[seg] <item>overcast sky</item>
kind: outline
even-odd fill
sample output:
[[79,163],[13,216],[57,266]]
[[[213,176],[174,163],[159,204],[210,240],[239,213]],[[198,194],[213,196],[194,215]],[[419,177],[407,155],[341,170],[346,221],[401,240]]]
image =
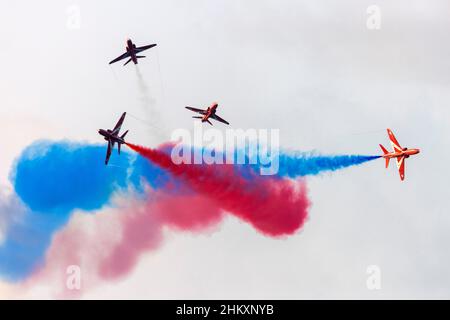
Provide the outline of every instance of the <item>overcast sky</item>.
[[[448,40],[450,3],[446,0],[418,1],[299,1],[238,0],[92,1],[0,1],[0,71],[0,124],[3,135],[0,145],[0,185],[6,194],[11,188],[8,177],[13,161],[24,147],[37,139],[66,139],[102,143],[96,129],[112,126],[121,112],[127,111],[128,138],[137,143],[153,145],[167,140],[173,130],[180,128],[193,129],[191,116],[184,108],[185,104],[202,107],[218,100],[220,114],[236,128],[279,128],[281,146],[303,151],[315,150],[325,154],[380,154],[378,143],[389,145],[385,128],[392,128],[402,146],[421,148],[421,153],[406,162],[406,180],[401,182],[393,165],[387,171],[382,160],[307,179],[312,206],[309,220],[297,235],[279,240],[265,237],[231,216],[218,228],[206,234],[195,235],[179,233],[170,234],[162,249],[144,256],[132,274],[119,282],[102,286],[88,293],[86,298],[450,298],[450,258],[448,254],[450,219],[448,207],[450,196],[447,167],[450,162],[450,45]],[[123,53],[127,36],[138,45],[158,43],[137,66],[108,65],[108,61]],[[375,264],[381,271],[381,290],[369,290],[366,285],[367,268]],[[369,30],[367,7],[376,4],[381,12],[380,30]],[[0,296],[11,297],[14,288],[6,283],[0,283]],[[48,297],[45,288],[29,293],[26,297]],[[0,234],[5,219],[14,219],[9,213],[0,219]],[[73,18],[78,9],[80,13],[79,28]],[[142,85],[150,97],[143,97]]]

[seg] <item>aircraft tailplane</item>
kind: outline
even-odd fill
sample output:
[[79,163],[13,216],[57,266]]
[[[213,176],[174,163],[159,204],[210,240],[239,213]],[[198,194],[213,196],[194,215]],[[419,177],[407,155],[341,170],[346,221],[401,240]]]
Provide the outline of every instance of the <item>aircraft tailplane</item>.
[[128,64],[128,63],[132,61],[132,58],[130,58],[124,65],[124,66]]
[[[380,146],[384,154],[385,155],[389,153],[386,148],[382,145],[380,143]],[[386,162],[386,168],[388,168],[389,164],[390,158],[385,158]]]

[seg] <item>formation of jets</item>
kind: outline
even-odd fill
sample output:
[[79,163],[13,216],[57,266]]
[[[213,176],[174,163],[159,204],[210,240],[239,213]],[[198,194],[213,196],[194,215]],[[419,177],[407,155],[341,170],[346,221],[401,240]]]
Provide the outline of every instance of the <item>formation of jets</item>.
[[[388,168],[390,160],[395,158],[400,176],[402,182],[405,178],[405,160],[411,156],[419,153],[420,149],[410,149],[401,147],[391,130],[387,128],[388,135],[394,151],[390,152],[381,144],[379,144],[384,154],[380,156],[386,160],[386,168]],[[99,129],[99,134],[103,136],[108,143],[105,164],[107,165],[116,142],[118,146],[118,154],[120,154],[121,145],[125,143],[125,137],[128,132],[128,130],[120,136],[119,135],[120,130],[126,115],[126,112],[124,112],[113,129]],[[140,47],[138,47],[129,39],[127,39],[126,48],[126,52],[108,63],[111,64],[129,57],[129,60],[123,65],[125,65],[132,61],[137,64],[139,58],[144,58],[145,56],[137,55],[141,52],[156,46],[158,44],[152,44]],[[212,119],[223,123],[229,126],[229,122],[218,116],[216,113],[219,104],[215,102],[205,109],[201,109],[187,106],[185,108],[200,115],[192,118],[201,119],[201,123],[206,122],[213,126],[209,119]]]

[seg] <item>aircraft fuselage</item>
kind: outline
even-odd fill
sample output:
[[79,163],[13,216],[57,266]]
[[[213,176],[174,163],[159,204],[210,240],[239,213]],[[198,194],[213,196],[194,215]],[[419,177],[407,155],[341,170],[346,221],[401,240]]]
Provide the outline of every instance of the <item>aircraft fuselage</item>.
[[387,159],[395,158],[404,157],[408,158],[410,155],[414,155],[420,153],[420,150],[418,149],[412,149],[402,148],[404,149],[400,152],[394,152],[388,153],[382,156],[384,158],[389,158]]
[[216,113],[216,108],[217,110],[218,105],[217,103],[213,103],[210,107],[207,108],[206,112],[201,121],[204,122],[208,121],[209,118]]
[[106,141],[117,142],[115,143],[124,144],[125,142],[126,141],[117,135],[113,134],[112,130],[107,129],[107,130],[104,129],[100,129],[99,128],[98,133],[103,136]]
[[138,63],[138,60],[136,56],[136,49],[135,51],[136,45],[131,41],[133,40],[129,39],[127,40],[126,51],[130,53],[130,57],[135,65],[136,64]]

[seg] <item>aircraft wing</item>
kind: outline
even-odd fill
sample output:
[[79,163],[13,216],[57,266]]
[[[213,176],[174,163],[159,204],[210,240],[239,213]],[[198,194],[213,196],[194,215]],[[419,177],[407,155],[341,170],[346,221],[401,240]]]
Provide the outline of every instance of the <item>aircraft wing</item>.
[[212,115],[209,117],[215,120],[223,123],[229,125],[229,123],[225,120],[218,116],[214,114],[215,115]]
[[204,114],[202,115],[206,114],[206,110],[204,110],[200,109],[187,106],[185,108],[194,112],[201,114]]
[[401,180],[403,181],[405,177],[405,157],[400,157],[398,158],[397,159],[397,164]]
[[131,53],[127,52],[125,53],[120,56],[109,62],[109,64],[111,64],[126,58],[130,56],[130,54]]
[[389,137],[392,146],[395,151],[402,151],[402,149],[400,145],[395,137],[393,133],[390,129],[387,129],[387,130]]
[[109,161],[109,159],[110,157],[112,152],[112,148],[113,146],[111,145],[111,141],[108,141],[107,154],[106,152],[105,165],[107,165]]
[[123,123],[124,119],[126,115],[126,112],[124,112],[118,121],[113,130],[113,134],[118,134],[120,130]]
[[138,53],[151,48],[157,45],[158,44],[150,44],[152,45],[148,45],[135,48],[136,52]]

